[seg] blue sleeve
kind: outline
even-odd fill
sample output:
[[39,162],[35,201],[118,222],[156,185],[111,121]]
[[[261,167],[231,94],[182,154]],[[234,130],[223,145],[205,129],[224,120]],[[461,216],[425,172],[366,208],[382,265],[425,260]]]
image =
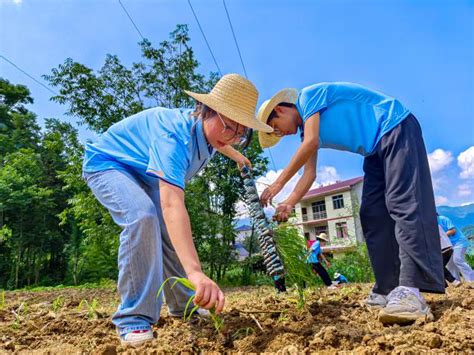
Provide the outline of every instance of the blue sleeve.
[[167,134],[152,142],[149,152],[150,156],[148,166],[146,171],[147,175],[153,176],[161,179],[184,190],[185,184],[185,179],[189,162],[188,150],[186,145],[173,134]]
[[444,215],[441,219],[441,224],[443,228],[444,231],[446,232],[452,229],[456,228],[452,221],[447,217],[444,217]]
[[303,121],[305,123],[307,119],[316,113],[327,107],[327,85],[312,85],[314,86],[307,87],[301,90],[297,102],[297,107]]

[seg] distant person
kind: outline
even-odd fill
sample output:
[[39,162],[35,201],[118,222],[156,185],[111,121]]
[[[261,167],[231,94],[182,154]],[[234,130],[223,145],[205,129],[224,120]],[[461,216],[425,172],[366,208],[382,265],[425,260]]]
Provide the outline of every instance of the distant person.
[[438,225],[439,229],[441,248],[443,259],[444,273],[445,281],[445,287],[447,287],[449,282],[455,287],[459,286],[462,283],[458,280],[456,280],[449,270],[446,267],[446,266],[450,260],[453,253],[453,249],[452,244],[449,238],[443,229],[441,225]]
[[348,279],[343,275],[339,273],[335,272],[333,278],[334,276],[334,280],[335,284],[339,285],[342,284],[349,283]]
[[308,252],[307,261],[311,266],[314,273],[317,273],[321,278],[324,284],[328,287],[332,287],[332,282],[330,277],[327,271],[324,267],[321,262],[323,261],[329,269],[330,264],[324,256],[321,251],[321,243],[324,243],[328,241],[326,233],[322,233],[317,236],[311,235],[310,239],[312,242]]
[[308,86],[300,90],[284,89],[262,104],[258,112],[258,118],[273,127],[273,133],[259,133],[260,144],[264,148],[277,144],[282,137],[300,132],[302,142],[289,164],[272,184],[262,192],[261,201],[265,206],[276,196],[297,172],[304,166],[304,173],[287,199],[277,206],[275,220],[287,220],[294,207],[307,192],[315,180],[318,152],[320,148],[329,148],[364,155],[364,179],[360,217],[376,282],[367,300],[367,305],[382,307],[378,319],[384,323],[407,323],[432,314],[420,292],[444,293],[443,266],[436,217],[434,197],[428,160],[420,125],[413,113],[394,97],[357,84],[345,82],[323,82]]
[[461,281],[461,274],[465,282],[470,282],[474,281],[474,272],[465,259],[465,255],[469,244],[467,239],[459,228],[457,228],[449,218],[442,215],[438,215],[438,223],[449,238],[453,246],[453,254],[451,260],[448,264],[447,268],[456,279],[456,280]]

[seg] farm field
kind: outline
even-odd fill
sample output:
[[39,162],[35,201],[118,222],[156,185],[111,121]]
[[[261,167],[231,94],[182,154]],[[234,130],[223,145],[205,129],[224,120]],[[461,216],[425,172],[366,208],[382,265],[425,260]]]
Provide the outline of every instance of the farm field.
[[80,289],[68,288],[40,291],[26,291],[6,292],[0,312],[0,353],[35,353],[64,354],[82,353],[105,354],[133,354],[171,352],[276,352],[283,353],[314,352],[327,354],[336,352],[379,353],[461,352],[470,353],[474,350],[474,290],[465,286],[448,289],[447,295],[425,295],[431,305],[435,318],[433,322],[419,322],[406,326],[384,326],[377,321],[377,312],[369,310],[363,305],[363,301],[370,289],[370,284],[351,284],[336,290],[314,289],[306,291],[306,302],[302,308],[298,308],[296,292],[277,296],[271,287],[253,287],[228,289],[226,307],[222,316],[223,326],[218,333],[211,321],[203,318],[186,321],[169,316],[164,306],[161,320],[154,329],[156,339],[145,346],[136,348],[121,346],[110,319],[118,303],[118,296],[113,288]]

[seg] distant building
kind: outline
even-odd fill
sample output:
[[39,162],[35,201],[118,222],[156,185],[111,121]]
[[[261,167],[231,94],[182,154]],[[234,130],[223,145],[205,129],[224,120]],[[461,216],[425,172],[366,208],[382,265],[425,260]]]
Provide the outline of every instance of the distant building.
[[323,232],[327,234],[330,240],[324,249],[333,252],[344,251],[353,247],[359,242],[364,241],[359,215],[359,210],[361,201],[363,181],[363,177],[358,177],[326,186],[310,190],[295,207],[296,219],[295,223],[307,240],[312,235],[318,235]]
[[234,241],[241,243],[248,237],[251,235],[252,231],[252,227],[249,225],[243,225],[234,229],[234,230],[236,233],[236,240]]

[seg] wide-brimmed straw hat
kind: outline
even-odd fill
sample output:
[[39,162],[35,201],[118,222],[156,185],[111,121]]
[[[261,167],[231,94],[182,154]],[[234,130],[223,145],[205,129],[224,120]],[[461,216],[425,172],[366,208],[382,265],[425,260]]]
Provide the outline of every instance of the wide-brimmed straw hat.
[[198,101],[234,121],[245,126],[259,131],[268,132],[274,131],[270,126],[256,119],[255,113],[258,97],[258,92],[254,85],[248,80],[237,74],[226,74],[216,84],[210,93],[206,94],[196,93],[185,90],[186,93]]
[[[277,93],[270,99],[265,101],[260,107],[257,115],[257,119],[266,124],[270,115],[276,106],[282,103],[287,103],[296,104],[298,93],[297,89],[287,88],[282,90]],[[275,134],[259,132],[258,136],[259,138],[259,142],[262,148],[270,147],[278,143],[281,138],[275,135]]]
[[323,240],[327,242],[329,241],[326,233],[321,233],[315,238]]

